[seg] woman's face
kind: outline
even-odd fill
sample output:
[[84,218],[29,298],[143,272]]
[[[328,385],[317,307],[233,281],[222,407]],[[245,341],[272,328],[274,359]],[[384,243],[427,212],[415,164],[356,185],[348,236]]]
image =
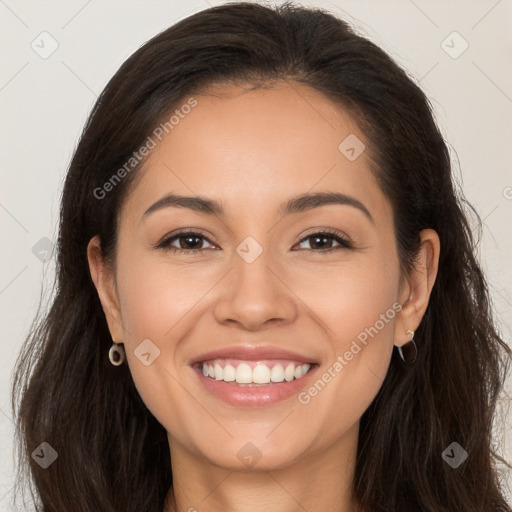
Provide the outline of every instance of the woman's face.
[[[269,89],[246,91],[236,86],[218,86],[206,95],[193,95],[198,104],[173,127],[151,152],[121,211],[115,271],[115,302],[106,312],[112,334],[125,344],[127,359],[136,386],[149,410],[168,431],[170,444],[201,460],[226,468],[239,469],[256,464],[262,469],[280,468],[312,457],[356,438],[359,419],[377,393],[386,374],[396,336],[401,306],[411,290],[402,290],[391,208],[369,169],[367,141],[354,122],[340,109],[319,93],[302,84],[282,82]],[[296,198],[322,193],[341,195],[329,201]],[[191,197],[188,202],[160,201],[168,195]],[[203,361],[212,366],[214,378],[203,375]],[[199,204],[199,198],[216,203],[215,208]],[[265,384],[247,385],[252,378]]]

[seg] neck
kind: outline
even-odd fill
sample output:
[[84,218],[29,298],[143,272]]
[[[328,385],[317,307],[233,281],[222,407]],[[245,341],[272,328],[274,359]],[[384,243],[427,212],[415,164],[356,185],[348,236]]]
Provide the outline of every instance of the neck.
[[168,493],[164,512],[223,512],[227,510],[238,512],[261,510],[268,512],[294,512],[301,510],[312,512],[331,510],[338,512],[359,512],[353,496],[352,485],[354,474],[357,443],[358,424],[351,431],[347,432],[336,444],[310,454],[299,457],[292,464],[285,467],[260,471],[255,468],[250,471],[240,471],[222,468],[209,464],[193,455],[175,440],[170,440],[173,477],[173,484]]

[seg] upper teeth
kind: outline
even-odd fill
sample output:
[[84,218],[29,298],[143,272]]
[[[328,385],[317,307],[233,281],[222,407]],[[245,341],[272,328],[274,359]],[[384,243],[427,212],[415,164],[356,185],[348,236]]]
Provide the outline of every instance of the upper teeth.
[[271,382],[280,383],[278,382],[289,381],[300,378],[306,374],[310,368],[310,364],[301,364],[290,362],[285,367],[280,364],[276,364],[271,368],[265,364],[258,362],[253,370],[247,363],[239,363],[236,367],[230,364],[228,364],[223,367],[218,363],[211,364],[204,362],[202,370],[204,376],[208,376],[217,380],[223,380],[227,382],[248,383],[252,383],[263,384]]

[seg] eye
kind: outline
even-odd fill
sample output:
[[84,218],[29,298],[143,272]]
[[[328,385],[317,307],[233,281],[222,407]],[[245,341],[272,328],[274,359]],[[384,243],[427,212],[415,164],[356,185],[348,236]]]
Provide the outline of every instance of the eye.
[[[310,247],[305,249],[312,251],[325,253],[335,250],[340,250],[349,249],[353,247],[350,241],[340,233],[323,230],[323,231],[312,233],[300,240],[299,245],[306,243],[309,243]],[[339,244],[334,246],[333,243]]]
[[[353,248],[351,242],[342,234],[335,231],[322,230],[308,235],[299,241],[299,249],[300,248],[319,253],[326,253],[335,250],[340,250]],[[215,245],[205,236],[200,233],[191,231],[183,231],[163,239],[156,247],[163,250],[175,253],[195,253],[202,252],[209,249],[203,247],[204,242],[211,243],[215,249]],[[309,243],[310,247],[300,247],[305,243]]]
[[[211,244],[211,241],[202,234],[195,232],[189,232],[185,231],[166,238],[157,245],[157,248],[171,251],[177,253],[193,252],[193,253],[205,251],[206,249],[201,246],[206,241]],[[177,242],[177,246],[173,245]]]

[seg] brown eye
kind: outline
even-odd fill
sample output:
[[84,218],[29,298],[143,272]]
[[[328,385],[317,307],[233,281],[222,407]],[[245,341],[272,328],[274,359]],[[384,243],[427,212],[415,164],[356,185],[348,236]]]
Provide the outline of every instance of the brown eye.
[[[198,233],[192,232],[183,232],[174,235],[163,240],[158,246],[158,248],[175,252],[199,252],[207,249],[202,246],[205,241],[211,243],[206,237]],[[174,245],[177,241],[178,246]]]
[[344,237],[338,234],[327,232],[319,232],[308,235],[301,240],[299,244],[309,241],[310,248],[306,247],[304,249],[320,252],[327,252],[332,250],[347,249],[352,247],[351,243]]
[[185,249],[200,249],[203,243],[202,237],[194,235],[181,235],[176,238],[179,242],[180,248]]

